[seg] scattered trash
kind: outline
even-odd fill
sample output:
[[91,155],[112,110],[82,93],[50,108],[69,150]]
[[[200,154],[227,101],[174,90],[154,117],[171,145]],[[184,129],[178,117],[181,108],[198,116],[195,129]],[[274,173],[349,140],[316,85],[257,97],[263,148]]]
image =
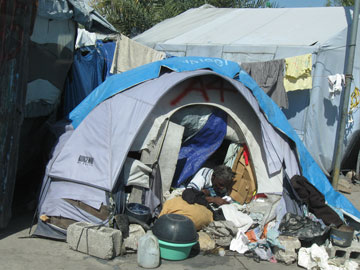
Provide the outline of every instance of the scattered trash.
[[326,270],[330,269],[330,268],[327,261],[329,257],[324,247],[324,246],[319,247],[317,244],[313,244],[310,248],[300,248],[298,255],[298,265],[307,269],[312,269],[317,267],[317,268],[322,270]]

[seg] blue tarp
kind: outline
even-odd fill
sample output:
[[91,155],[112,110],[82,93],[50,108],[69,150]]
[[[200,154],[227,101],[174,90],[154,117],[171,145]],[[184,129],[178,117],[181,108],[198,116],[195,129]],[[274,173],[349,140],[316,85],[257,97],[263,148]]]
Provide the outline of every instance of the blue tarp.
[[197,134],[183,144],[180,150],[176,170],[180,172],[179,178],[175,177],[174,184],[173,186],[178,187],[186,181],[190,177],[194,175],[201,167],[204,163],[221,145],[226,134],[227,126],[227,114],[221,110],[215,110],[210,116],[206,123]]
[[145,81],[159,77],[162,68],[167,68],[177,72],[190,71],[201,69],[209,69],[220,74],[228,77],[237,79],[250,89],[258,101],[260,107],[271,124],[289,137],[296,144],[303,176],[307,178],[317,189],[323,193],[328,204],[334,207],[342,209],[349,214],[360,219],[360,212],[341,194],[335,191],[325,175],[313,159],[293,129],[280,109],[266,94],[247,73],[243,71],[237,63],[218,58],[196,57],[174,57],[142,66],[126,72],[109,77],[105,82],[98,87],[80,104],[70,113],[69,117],[72,122],[73,127],[76,128],[91,110],[98,104],[115,94]]

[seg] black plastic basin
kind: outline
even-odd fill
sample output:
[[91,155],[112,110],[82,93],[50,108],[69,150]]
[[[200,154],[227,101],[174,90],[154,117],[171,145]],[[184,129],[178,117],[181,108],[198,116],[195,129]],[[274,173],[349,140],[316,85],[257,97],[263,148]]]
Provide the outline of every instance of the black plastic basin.
[[130,203],[126,205],[125,212],[126,215],[131,216],[135,218],[140,221],[145,222],[143,223],[149,224],[149,223],[151,219],[151,212],[150,208],[144,205],[136,203]]
[[354,230],[352,227],[345,225],[343,225],[338,228],[331,227],[330,236],[331,239],[333,244],[342,247],[347,247],[351,246],[352,240],[353,240]]
[[196,242],[198,239],[198,235],[194,224],[191,219],[185,216],[177,214],[167,214],[161,216],[155,223],[152,229],[153,234],[160,240],[172,243],[177,243],[182,244]]

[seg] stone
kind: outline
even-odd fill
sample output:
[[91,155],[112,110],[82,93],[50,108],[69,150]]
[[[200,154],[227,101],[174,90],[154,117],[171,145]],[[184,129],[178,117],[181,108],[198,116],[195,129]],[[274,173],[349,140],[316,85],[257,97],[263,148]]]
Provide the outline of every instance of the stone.
[[349,180],[349,179],[345,177],[340,175],[339,177],[337,189],[342,192],[350,194],[351,192],[351,180]]
[[129,235],[125,240],[124,238],[124,243],[125,249],[136,250],[138,249],[138,242],[141,236],[145,235],[145,232],[141,225],[135,224],[130,224],[129,229]]
[[345,174],[347,175],[345,175],[347,179],[352,180],[353,180],[354,177],[356,177],[356,172],[352,170],[350,170],[350,171]]
[[67,237],[66,241],[71,249],[99,258],[108,260],[120,255],[122,243],[122,234],[120,230],[118,230],[106,227],[83,222],[77,222],[70,225],[67,230]]
[[279,236],[278,239],[281,245],[284,246],[285,250],[283,250],[279,248],[275,248],[274,250],[274,254],[276,259],[285,263],[286,264],[291,264],[297,261],[297,253],[296,251],[301,247],[301,243],[298,238],[289,236]]
[[213,250],[215,247],[215,241],[206,233],[201,231],[197,234],[199,235],[199,239],[198,241],[200,246],[200,250],[202,251],[206,251]]

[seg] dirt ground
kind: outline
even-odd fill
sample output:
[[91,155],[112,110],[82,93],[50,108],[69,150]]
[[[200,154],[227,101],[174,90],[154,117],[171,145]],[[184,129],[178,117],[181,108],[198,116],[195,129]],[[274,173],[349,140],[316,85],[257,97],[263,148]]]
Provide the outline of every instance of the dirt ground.
[[[71,250],[65,242],[51,240],[38,238],[29,238],[29,230],[32,218],[32,212],[26,211],[16,213],[7,229],[0,231],[0,257],[1,259],[0,270],[11,270],[34,269],[38,270],[59,269],[72,269],[83,270],[98,269],[96,270],[109,269],[113,270],[142,269],[137,264],[137,258],[135,254],[120,256],[108,261],[99,259]],[[183,261],[170,261],[162,260],[160,267],[157,269],[187,270],[198,269],[214,269],[231,270],[235,268],[239,270],[246,269],[261,270],[265,268],[268,270],[277,269],[303,269],[294,264],[289,266],[279,263],[262,262],[258,263],[251,259],[247,258],[242,255],[236,255],[233,254],[224,256],[199,254]],[[355,185],[351,185],[351,194],[342,193],[360,210],[360,184]]]

